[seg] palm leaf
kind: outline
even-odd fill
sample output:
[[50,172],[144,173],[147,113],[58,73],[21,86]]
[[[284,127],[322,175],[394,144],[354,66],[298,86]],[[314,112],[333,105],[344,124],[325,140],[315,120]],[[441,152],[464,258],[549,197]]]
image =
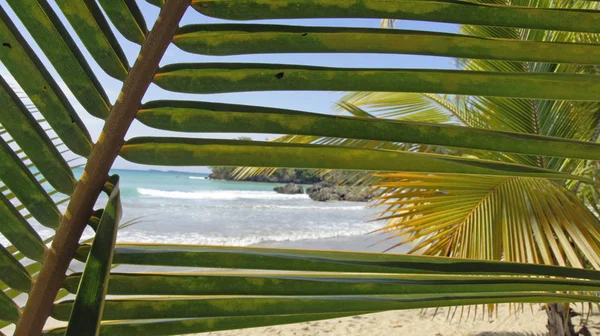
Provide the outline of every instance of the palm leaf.
[[[557,42],[546,43],[537,41],[525,41],[508,39],[504,40],[443,33],[425,33],[420,31],[343,28],[270,25],[238,24],[228,25],[216,24],[183,26],[174,37],[174,44],[185,51],[207,55],[227,55],[277,53],[329,53],[334,52],[412,54],[480,59],[495,59],[517,61],[541,61],[557,63],[596,64],[600,63],[600,52],[597,46],[590,44],[563,43]],[[554,53],[555,48],[561,48],[564,52]]]
[[[525,136],[517,133],[499,132],[452,126],[442,126],[376,119],[365,119],[340,117],[290,110],[277,109],[254,106],[193,102],[167,101],[155,101],[144,104],[137,115],[138,120],[149,126],[166,130],[182,132],[210,132],[294,134],[398,142],[418,143],[508,152],[591,159],[600,159],[600,145],[565,140],[557,138]],[[408,116],[401,112],[403,120],[415,120],[415,114],[411,108]],[[430,114],[429,110],[423,111],[421,107],[417,107],[419,113]]]
[[146,37],[148,32],[144,18],[140,10],[134,1],[122,0],[116,1],[100,0],[99,2],[107,15],[120,33],[129,40],[140,45],[144,43]]
[[[135,321],[131,322],[118,322],[106,323],[100,330],[99,335],[129,335],[133,334],[156,335],[168,335],[186,333],[205,332],[255,327],[284,324],[327,319],[343,317],[357,314],[324,313],[326,314],[300,314],[260,316],[226,317],[222,318],[175,319],[168,319],[158,322]],[[62,328],[58,328],[47,332],[46,335],[61,335],[66,331]]]
[[362,108],[380,118],[403,120],[411,121],[414,115],[420,115],[429,116],[430,120],[422,122],[437,123],[435,119],[441,119],[453,124],[466,125],[477,128],[485,128],[483,120],[479,120],[477,115],[469,114],[464,111],[464,100],[460,97],[448,96],[444,96],[433,94],[425,94],[398,92],[354,92],[348,94],[341,98],[338,104],[342,110],[352,113],[353,108]]
[[154,78],[154,83],[165,90],[189,93],[212,93],[258,91],[306,90],[359,91],[396,91],[525,98],[594,101],[597,97],[594,93],[600,89],[600,82],[596,76],[564,74],[558,75],[550,75],[542,73],[514,73],[498,72],[412,69],[401,70],[393,69],[352,69],[280,64],[214,63],[200,63],[198,64],[172,64],[161,68]]
[[[211,166],[217,165],[242,166],[252,165],[266,167],[285,167],[342,169],[376,171],[399,171],[448,173],[542,177],[565,179],[575,178],[585,182],[585,178],[564,174],[557,174],[553,171],[534,167],[482,160],[469,159],[432,154],[362,149],[312,145],[288,144],[266,142],[179,138],[158,138],[147,137],[129,139],[121,150],[121,156],[130,161],[143,164],[158,165],[166,164],[184,166],[202,165]],[[329,157],[329,161],[323,161],[322,157]]]

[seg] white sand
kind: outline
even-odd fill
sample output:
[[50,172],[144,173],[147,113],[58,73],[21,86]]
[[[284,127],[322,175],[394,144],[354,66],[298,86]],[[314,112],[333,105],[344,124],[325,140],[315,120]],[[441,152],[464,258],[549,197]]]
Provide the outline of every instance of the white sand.
[[[524,310],[516,314],[509,312],[508,305],[500,305],[497,318],[495,312],[490,320],[487,313],[482,314],[481,305],[474,320],[474,308],[471,309],[468,319],[466,307],[460,320],[460,308],[456,313],[453,319],[447,320],[448,309],[439,309],[435,315],[435,309],[429,309],[424,312],[416,310],[393,311],[352,317],[271,327],[254,328],[235,331],[223,331],[198,334],[204,336],[268,336],[272,335],[283,336],[317,336],[321,335],[336,336],[381,336],[404,335],[439,336],[466,335],[488,336],[515,335],[543,335],[547,334],[546,324],[547,320],[546,313],[537,305],[525,305]],[[600,335],[600,315],[592,314],[587,326],[592,335]],[[578,316],[572,320],[577,330],[581,320]]]

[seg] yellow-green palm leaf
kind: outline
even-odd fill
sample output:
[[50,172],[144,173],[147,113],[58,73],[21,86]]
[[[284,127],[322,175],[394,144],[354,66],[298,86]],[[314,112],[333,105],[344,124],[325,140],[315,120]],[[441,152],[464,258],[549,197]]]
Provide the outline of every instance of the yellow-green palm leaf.
[[582,268],[588,262],[596,268],[600,265],[598,255],[600,251],[600,222],[577,197],[555,182],[544,179],[509,177],[511,178],[446,175],[388,174],[379,176],[385,180],[378,185],[384,188],[384,193],[375,203],[386,207],[382,214],[388,221],[383,231],[393,231],[395,235],[404,239],[403,243],[413,243],[412,252],[419,252],[424,254],[483,259],[504,259],[524,262],[569,265]]

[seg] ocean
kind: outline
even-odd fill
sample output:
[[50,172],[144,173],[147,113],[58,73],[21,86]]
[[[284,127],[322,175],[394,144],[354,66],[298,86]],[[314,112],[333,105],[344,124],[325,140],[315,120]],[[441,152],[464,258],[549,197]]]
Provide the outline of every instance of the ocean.
[[[378,209],[366,207],[366,203],[350,202],[314,202],[306,195],[284,195],[272,191],[279,184],[235,181],[208,180],[208,174],[153,171],[114,170],[110,173],[120,175],[120,186],[123,210],[122,224],[134,220],[135,224],[118,231],[117,242],[128,242],[226,245],[233,246],[258,246],[362,251],[382,251],[399,241],[395,239],[379,243],[385,236],[369,233],[382,227],[383,221],[372,222]],[[49,229],[37,227],[45,238],[53,233]],[[87,230],[83,239],[93,236],[91,230]],[[99,209],[106,202],[104,197],[97,204]],[[81,168],[75,171],[77,178],[81,173]],[[404,252],[404,247],[393,252]],[[61,210],[67,207],[63,204]]]

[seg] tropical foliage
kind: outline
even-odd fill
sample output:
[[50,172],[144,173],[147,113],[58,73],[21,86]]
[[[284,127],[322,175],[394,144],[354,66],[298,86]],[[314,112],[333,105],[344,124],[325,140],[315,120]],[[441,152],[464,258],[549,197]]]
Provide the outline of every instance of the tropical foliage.
[[[243,180],[266,182],[291,183],[296,183],[307,184],[321,182],[323,179],[317,171],[306,169],[282,168],[284,169],[278,169],[268,176],[258,175],[250,176]],[[244,167],[222,167],[210,167],[212,172],[210,175],[210,179],[233,180],[238,180],[236,172]]]
[[[586,41],[520,40],[380,29],[309,27],[255,24],[209,24],[178,27],[188,6],[205,15],[230,20],[321,18],[390,18],[600,34],[599,12],[595,9],[545,9],[543,2],[536,8],[457,1],[241,0],[151,0],[162,9],[158,19],[150,26],[134,1],[81,1],[9,0],[0,10],[0,58],[5,68],[1,82],[0,142],[1,216],[0,232],[13,246],[0,246],[0,324],[16,324],[15,335],[40,335],[48,316],[68,322],[68,326],[47,331],[49,335],[154,335],[177,334],[299,322],[368,313],[386,310],[507,302],[597,302],[600,272],[586,269],[426,256],[158,244],[115,243],[121,209],[118,178],[108,174],[117,155],[136,163],[163,165],[242,166],[339,169],[386,172],[392,184],[410,174],[427,173],[415,191],[420,195],[446,173],[482,182],[480,189],[465,191],[461,181],[452,189],[445,185],[439,193],[456,189],[459,197],[468,192],[479,198],[491,184],[514,191],[520,185],[561,195],[566,186],[587,195],[585,187],[596,183],[579,163],[600,159],[600,148],[584,124],[597,120],[592,110],[600,90],[600,80],[588,70],[600,63],[599,45]],[[250,91],[333,90],[404,92],[469,96],[460,100],[467,111],[481,105],[494,112],[497,105],[514,104],[515,99],[532,99],[550,113],[534,133],[524,127],[528,109],[498,106],[497,116],[482,117],[468,113],[477,122],[445,125],[375,118],[356,109],[357,116],[346,117],[263,107],[191,101],[141,101],[151,82],[166,90],[199,94]],[[170,42],[189,52],[213,55],[260,53],[374,52],[424,54],[499,61],[557,63],[552,71],[480,71],[476,61],[466,61],[464,70],[354,69],[275,64],[231,63],[170,64],[158,67]],[[123,141],[133,119],[155,128],[179,132],[281,133],[314,137],[310,144],[300,144],[194,138],[138,137]],[[114,264],[199,268],[193,273],[110,272]],[[104,73],[124,83],[117,101],[112,105],[90,64],[93,60]],[[73,106],[78,102],[90,114],[106,121],[95,144]],[[595,222],[590,220],[563,227],[583,236],[569,239],[598,240]],[[142,46],[134,65],[129,64],[116,35]],[[86,226],[96,231],[92,243],[79,242]],[[86,262],[82,274],[68,271],[74,259]],[[103,211],[93,211],[101,192],[107,193]],[[439,224],[429,217],[422,230],[439,230]],[[570,120],[555,131],[551,116]],[[559,249],[550,248],[550,258],[567,248],[557,235]],[[86,165],[78,182],[71,168]],[[204,272],[201,268],[230,269],[226,272]],[[43,240],[44,227],[56,233]],[[574,257],[567,255],[565,264],[576,266]],[[532,248],[514,252],[534,254]],[[512,127],[494,127],[503,121]],[[511,218],[514,228],[521,218]],[[446,151],[461,155],[438,155]],[[247,269],[271,271],[249,273]],[[66,211],[58,206],[68,201]]]
[[[376,203],[386,207],[382,215],[387,221],[386,229],[404,237],[404,242],[413,244],[412,251],[424,254],[564,265],[579,267],[586,265],[598,268],[600,246],[597,239],[600,227],[597,188],[593,185],[561,180],[536,179],[515,177],[503,178],[482,178],[478,176],[394,174],[384,174],[374,181],[387,194]],[[600,105],[596,102],[521,99],[492,97],[401,93],[351,93],[342,99],[339,106],[354,114],[359,110],[374,117],[460,125],[483,129],[524,133],[593,142],[597,142],[600,129]],[[596,179],[596,161],[562,157],[549,158],[543,156],[477,151],[462,148],[450,154],[496,160],[546,168]],[[572,42],[598,43],[599,34],[461,25],[459,34],[480,38],[563,43]],[[469,71],[498,71],[512,73],[570,73],[598,75],[598,68],[594,66],[546,62],[512,62],[482,59],[459,59],[460,68]],[[514,0],[508,4],[542,7],[599,9],[598,3],[526,1]]]

